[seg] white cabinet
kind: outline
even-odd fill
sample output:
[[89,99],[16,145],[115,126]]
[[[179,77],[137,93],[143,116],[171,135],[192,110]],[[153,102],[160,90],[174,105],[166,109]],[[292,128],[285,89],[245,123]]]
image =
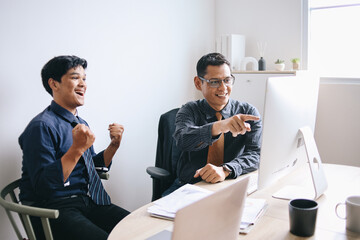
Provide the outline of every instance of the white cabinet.
[[251,104],[257,108],[261,116],[263,116],[266,87],[266,82],[269,77],[288,76],[294,76],[296,72],[292,71],[288,71],[284,72],[266,72],[262,73],[258,72],[232,72],[235,77],[235,83],[232,89],[231,98],[240,101],[247,102]]

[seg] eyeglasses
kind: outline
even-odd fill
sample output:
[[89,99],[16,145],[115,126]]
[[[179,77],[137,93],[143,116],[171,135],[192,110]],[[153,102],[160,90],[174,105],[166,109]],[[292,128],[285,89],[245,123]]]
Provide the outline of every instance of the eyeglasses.
[[231,77],[227,77],[224,79],[218,79],[214,78],[210,79],[206,79],[202,77],[198,76],[200,80],[205,81],[209,84],[209,86],[213,88],[217,88],[221,86],[223,81],[226,87],[227,86],[231,86],[233,85],[235,81],[235,78],[232,74]]

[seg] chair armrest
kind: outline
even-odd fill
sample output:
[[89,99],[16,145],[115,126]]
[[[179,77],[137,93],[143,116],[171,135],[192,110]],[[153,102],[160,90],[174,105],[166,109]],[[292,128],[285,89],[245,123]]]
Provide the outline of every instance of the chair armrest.
[[0,198],[0,202],[3,207],[10,211],[17,212],[21,214],[26,214],[31,216],[35,216],[45,218],[49,218],[54,219],[58,218],[59,214],[59,211],[55,209],[51,209],[41,208],[24,205],[14,203],[5,201],[3,198]]
[[96,170],[100,178],[101,179],[108,180],[110,176],[108,172],[110,170],[106,167],[95,167]]
[[111,175],[107,172],[98,172],[100,178],[104,180],[108,180],[110,176]]
[[146,170],[146,171],[152,178],[161,179],[159,180],[164,180],[168,178],[171,174],[166,170],[162,168],[156,167],[148,167]]
[[15,181],[6,186],[5,188],[1,190],[0,197],[0,205],[4,207],[7,211],[20,212],[18,213],[24,214],[46,218],[50,218],[54,219],[59,217],[59,211],[54,209],[50,209],[34,207],[25,205],[19,204],[5,200],[6,195],[11,193],[14,194],[13,189],[17,188],[19,185],[20,179],[19,179]]

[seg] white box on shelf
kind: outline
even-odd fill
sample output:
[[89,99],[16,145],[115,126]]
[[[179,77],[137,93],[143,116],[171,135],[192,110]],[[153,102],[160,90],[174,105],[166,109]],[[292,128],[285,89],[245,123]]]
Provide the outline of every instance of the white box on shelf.
[[225,35],[221,35],[218,39],[216,43],[216,51],[223,54],[230,62],[232,67],[231,71],[239,71],[242,59],[245,57],[245,37],[244,35],[236,34],[227,34]]

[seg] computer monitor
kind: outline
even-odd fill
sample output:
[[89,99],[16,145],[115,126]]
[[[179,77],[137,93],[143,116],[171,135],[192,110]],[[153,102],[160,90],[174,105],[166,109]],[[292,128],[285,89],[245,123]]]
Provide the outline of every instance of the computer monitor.
[[[311,158],[310,164],[318,164],[317,169],[321,168],[321,161],[315,145],[316,153],[309,154],[304,143],[304,135],[299,130],[306,127],[307,143],[307,147],[312,149],[315,142],[309,138],[313,138],[313,134],[315,126],[317,107],[319,84],[319,78],[305,71],[303,72],[297,72],[295,76],[271,77],[267,79],[263,119],[263,128],[258,181],[258,190],[269,186],[291,172],[296,168],[307,162],[309,157]],[[280,198],[290,199],[295,197],[294,196],[280,196]],[[312,171],[312,174],[318,174]],[[323,171],[319,174],[323,175]],[[323,179],[322,175],[319,179]],[[312,156],[317,154],[317,157]],[[315,175],[315,180],[318,179]],[[321,182],[320,185],[325,185]],[[296,190],[300,195],[303,196]]]

